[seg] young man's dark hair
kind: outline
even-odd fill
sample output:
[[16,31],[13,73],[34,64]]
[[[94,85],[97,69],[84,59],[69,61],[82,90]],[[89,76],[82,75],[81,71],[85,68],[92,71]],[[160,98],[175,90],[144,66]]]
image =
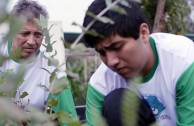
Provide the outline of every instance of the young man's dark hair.
[[[92,29],[99,34],[101,34],[98,36],[94,36],[89,34],[85,34],[84,37],[86,43],[92,47],[99,41],[103,39],[103,37],[107,37],[112,35],[117,34],[123,37],[132,37],[135,39],[139,38],[139,28],[142,23],[150,24],[149,23],[147,19],[143,13],[139,4],[129,0],[127,0],[128,6],[118,3],[117,6],[124,9],[126,13],[127,14],[122,14],[118,12],[111,10],[107,11],[103,16],[110,18],[114,23],[115,24],[108,23],[104,23],[100,21],[97,20],[90,28],[91,31]],[[107,7],[105,0],[96,0],[90,5],[87,11],[87,12],[91,12],[96,15],[97,15],[103,10]],[[83,24],[84,27],[87,27],[88,24],[94,20],[94,18],[86,14]],[[151,32],[151,28],[149,25],[149,29]],[[115,2],[115,0],[111,1],[114,2]]]

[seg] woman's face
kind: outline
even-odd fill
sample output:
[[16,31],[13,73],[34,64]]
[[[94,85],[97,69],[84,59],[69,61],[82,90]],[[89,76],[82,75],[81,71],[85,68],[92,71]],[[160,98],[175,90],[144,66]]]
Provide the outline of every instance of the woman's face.
[[23,27],[21,30],[12,41],[12,53],[18,53],[18,58],[23,59],[27,58],[31,56],[36,53],[39,49],[42,43],[44,36],[43,37],[43,32],[38,24],[34,22],[27,22]]

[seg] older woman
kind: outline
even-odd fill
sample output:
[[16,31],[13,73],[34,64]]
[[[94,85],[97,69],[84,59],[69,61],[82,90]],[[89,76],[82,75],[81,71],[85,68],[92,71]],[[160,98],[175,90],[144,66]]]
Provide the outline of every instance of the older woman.
[[[1,55],[10,57],[10,59],[5,62],[0,67],[0,71],[4,72],[4,71],[12,69],[16,74],[20,69],[24,62],[25,64],[25,73],[23,77],[23,80],[16,93],[16,95],[12,100],[19,106],[24,107],[24,111],[29,111],[28,107],[34,107],[41,110],[45,109],[45,105],[47,100],[52,97],[58,98],[59,104],[52,109],[56,112],[60,110],[71,113],[72,118],[77,116],[70,88],[69,87],[63,91],[57,96],[52,96],[48,90],[45,90],[45,87],[49,89],[50,83],[50,73],[57,69],[53,66],[48,65],[48,59],[45,58],[43,53],[39,49],[42,43],[44,37],[42,29],[34,20],[36,18],[40,19],[40,15],[41,15],[48,19],[48,14],[46,10],[40,5],[37,2],[29,0],[20,0],[13,8],[11,12],[14,16],[21,17],[25,20],[25,22],[22,28],[16,35],[9,39],[8,43],[0,46],[0,53]],[[57,78],[59,79],[63,78],[66,79],[66,74],[62,71],[57,71],[56,74]],[[21,96],[25,91],[28,95],[21,99],[20,95]]]

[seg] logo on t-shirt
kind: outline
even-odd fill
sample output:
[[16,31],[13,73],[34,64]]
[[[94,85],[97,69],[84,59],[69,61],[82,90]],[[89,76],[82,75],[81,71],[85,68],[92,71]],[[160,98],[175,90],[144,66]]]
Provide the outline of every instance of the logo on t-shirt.
[[154,114],[156,119],[158,119],[160,115],[162,112],[162,110],[163,112],[165,108],[166,108],[159,98],[157,96],[153,95],[145,95],[143,96],[146,101],[147,101],[151,108],[153,112],[153,114]]

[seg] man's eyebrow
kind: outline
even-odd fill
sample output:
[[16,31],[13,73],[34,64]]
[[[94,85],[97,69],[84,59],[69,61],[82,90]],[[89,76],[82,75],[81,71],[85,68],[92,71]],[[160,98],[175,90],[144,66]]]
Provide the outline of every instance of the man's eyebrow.
[[[125,41],[123,40],[120,40],[112,42],[110,45],[103,47],[106,49],[112,48],[113,47],[118,44],[123,44],[121,43]],[[94,48],[97,52],[102,50],[100,48],[99,50],[96,46],[96,48]]]
[[24,28],[19,31],[30,31],[28,29]]
[[23,30],[19,32],[20,34],[25,33],[30,33],[30,32],[26,30]]
[[108,46],[106,47],[104,48],[106,49],[110,49],[119,44],[121,44],[122,41],[117,41],[112,43]]
[[[119,44],[121,44],[122,40],[120,41],[116,41],[105,47],[104,48],[109,50],[110,49],[116,45]],[[94,49],[98,52],[102,50],[101,49],[96,48]]]
[[114,46],[118,44],[119,44],[119,42],[115,42],[111,44],[106,48],[109,48]]

